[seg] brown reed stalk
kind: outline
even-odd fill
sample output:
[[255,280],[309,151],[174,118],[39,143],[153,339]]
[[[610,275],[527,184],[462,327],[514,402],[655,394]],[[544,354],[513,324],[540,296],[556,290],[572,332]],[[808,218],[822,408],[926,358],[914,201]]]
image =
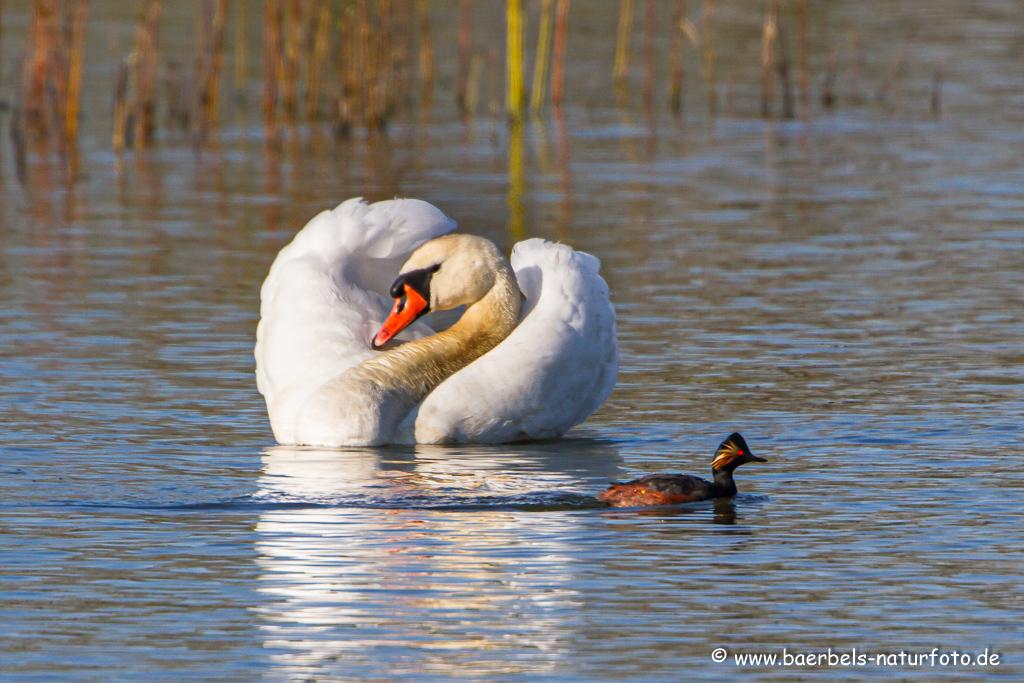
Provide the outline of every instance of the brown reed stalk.
[[[2,38],[3,30],[3,12],[4,4],[3,0],[0,0],[0,38]],[[2,41],[0,41],[0,46],[2,46]]]
[[717,108],[716,77],[716,66],[717,58],[714,37],[714,18],[715,0],[703,0],[703,40],[704,72],[707,90],[707,99],[710,112],[714,113]]
[[506,109],[511,119],[518,120],[522,117],[525,101],[523,54],[523,39],[525,19],[522,0],[506,0],[506,83],[507,87],[506,98]]
[[164,78],[164,90],[168,108],[167,117],[169,123],[176,123],[183,129],[187,130],[189,123],[189,110],[185,100],[185,94],[182,82],[182,70],[180,62],[175,59],[169,59],[167,63]]
[[564,96],[565,64],[570,0],[558,0],[556,8],[556,15],[553,54],[551,94],[552,107],[557,111],[561,110]]
[[882,102],[886,99],[891,88],[902,67],[906,57],[909,41],[909,35],[901,44],[888,69],[884,80],[877,93],[877,101]]
[[486,76],[483,80],[489,84],[488,95],[488,104],[487,108],[490,116],[496,118],[500,116],[502,109],[500,87],[499,57],[496,50],[491,50],[487,56],[487,65]]
[[837,75],[837,52],[835,46],[831,46],[826,62],[825,73],[822,89],[822,96],[821,100],[823,108],[828,109],[833,108],[836,100],[835,95],[835,87]]
[[683,58],[684,36],[684,29],[686,13],[686,0],[677,0],[674,10],[671,32],[671,50],[669,88],[670,110],[677,116],[682,112],[682,97],[685,74],[685,68]]
[[134,142],[140,148],[147,147],[151,143],[155,133],[156,89],[158,58],[158,37],[161,8],[161,0],[148,0],[135,31],[135,40],[133,52],[135,56],[133,64],[135,89],[132,110],[135,129]]
[[207,64],[206,59],[209,41],[209,29],[212,22],[212,0],[198,0],[193,5],[193,14],[194,46],[192,79],[190,83],[191,89],[189,106],[190,110],[190,122],[193,127],[193,133],[198,137],[202,137],[200,130],[205,123],[203,119],[203,114],[206,108],[204,100],[205,95],[206,75]]
[[727,72],[724,85],[725,87],[725,110],[727,118],[735,115],[735,78],[732,70]]
[[414,78],[411,73],[411,62],[410,57],[415,51],[415,32],[409,29],[413,24],[414,9],[412,0],[393,0],[395,3],[392,9],[391,30],[392,35],[390,63],[391,77],[392,106],[397,109],[399,103],[407,101],[409,97],[409,83],[413,82]]
[[359,98],[357,104],[357,113],[365,120],[372,119],[371,103],[375,100],[375,93],[374,84],[377,76],[372,72],[372,65],[370,57],[370,33],[368,0],[358,0],[358,41],[354,44],[358,45],[358,57],[356,71],[359,81]]
[[541,11],[541,19],[539,29],[533,76],[531,98],[531,110],[534,115],[539,115],[543,105],[551,46],[553,0],[542,0]]
[[233,78],[236,97],[243,97],[246,89],[247,73],[247,10],[248,0],[237,0],[235,7],[234,54],[233,58],[234,64],[234,73]]
[[846,44],[850,87],[850,93],[851,101],[859,105],[863,100],[863,96],[860,90],[858,62],[859,64],[859,56],[857,48],[857,37],[855,32],[850,32],[847,36]]
[[419,56],[420,74],[422,86],[422,101],[428,107],[431,101],[434,83],[434,64],[431,22],[431,13],[429,0],[417,0],[416,7],[419,22]]
[[798,0],[796,5],[798,28],[798,57],[800,104],[802,115],[806,116],[809,112],[810,100],[810,84],[811,80],[808,54],[809,48],[809,19],[808,0]]
[[372,15],[368,13],[367,34],[370,38],[367,47],[365,72],[368,86],[366,100],[364,104],[364,117],[367,128],[371,131],[383,130],[386,126],[387,82],[387,63],[383,58],[385,41],[387,37],[384,12],[381,0],[376,1]]
[[[302,114],[308,119],[313,115],[309,110],[311,82],[316,54],[316,38],[318,30],[319,10],[320,0],[303,0],[300,5],[300,13],[298,35],[298,56],[296,94],[297,99],[296,110]],[[300,84],[305,84],[304,94],[300,94]]]
[[[68,83],[68,94],[66,112],[65,134],[70,143],[75,144],[78,138],[82,75],[84,58],[84,39],[89,6],[88,0],[78,0],[75,4],[71,43]],[[0,0],[0,14],[2,14],[2,0]]]
[[[23,120],[23,111],[21,105],[16,103],[13,109],[11,118],[9,131],[12,147],[14,151],[16,175],[19,181],[23,184],[27,182],[27,155],[25,135]],[[19,65],[20,69],[25,65]]]
[[[49,126],[61,134],[58,140],[62,153],[67,140],[65,136],[67,116],[69,65],[67,59],[70,53],[72,40],[70,6],[66,3],[60,4],[55,2],[49,24],[50,39],[49,43],[50,49],[47,62],[48,76]],[[62,25],[68,28],[62,31]]]
[[213,20],[207,81],[204,91],[204,99],[206,107],[203,117],[205,124],[204,131],[219,120],[219,98],[220,90],[219,85],[223,62],[223,49],[225,29],[227,14],[227,0],[217,0],[216,8]]
[[473,0],[460,0],[460,15],[458,39],[458,66],[455,97],[457,108],[461,114],[465,114],[467,110],[467,94],[471,64]]
[[335,137],[340,139],[350,136],[355,99],[359,93],[359,85],[356,68],[358,55],[358,42],[355,38],[355,8],[350,0],[345,0],[342,5],[339,20],[339,38],[337,46],[338,71],[339,75],[333,110],[333,125]]
[[25,126],[29,131],[46,138],[49,130],[50,111],[46,107],[49,81],[55,70],[55,53],[57,49],[57,34],[58,8],[55,0],[33,0],[30,28],[30,52],[23,65],[23,108],[22,115]]
[[261,103],[264,125],[264,136],[267,141],[274,141],[278,139],[277,119],[279,72],[283,67],[282,5],[280,0],[267,0],[264,6],[263,23],[261,73],[262,81]]
[[634,11],[633,0],[621,0],[617,37],[615,61],[613,71],[613,79],[616,90],[624,94],[629,62],[632,27]]
[[793,119],[795,115],[794,110],[794,100],[790,74],[790,61],[787,43],[783,25],[779,17],[778,0],[774,0],[776,16],[777,36],[776,44],[777,48],[777,67],[780,87],[782,92],[782,118],[788,120]]
[[302,6],[300,0],[285,0],[284,25],[284,70],[283,75],[284,81],[281,88],[283,108],[289,122],[294,122],[297,116],[297,85],[299,74],[299,55],[301,39],[302,17]]
[[128,105],[127,98],[130,73],[133,67],[134,55],[130,56],[119,65],[115,83],[112,146],[115,154],[120,154],[126,146],[127,122]]
[[[394,36],[395,31],[394,20],[394,0],[377,0],[376,45],[374,56],[378,78],[376,110],[379,116],[376,127],[380,130],[384,130],[390,117],[398,105],[398,95],[395,89]],[[422,104],[425,108],[430,106],[433,84],[433,50],[430,46],[430,89],[425,92]],[[426,28],[428,42],[430,42],[430,28],[429,23]],[[430,13],[428,5],[425,12],[428,22]]]
[[762,68],[762,100],[761,113],[764,118],[771,116],[774,97],[774,84],[773,77],[775,69],[776,52],[775,45],[778,32],[778,0],[769,0],[767,7],[762,34],[761,64]]
[[644,106],[648,109],[653,108],[655,73],[655,23],[656,17],[654,0],[645,0],[645,38],[643,92]]
[[332,14],[330,0],[322,0],[318,11],[312,58],[310,62],[306,109],[308,118],[315,119],[319,117],[321,82],[327,57]]
[[475,115],[478,109],[481,79],[485,65],[485,59],[479,54],[474,54],[471,59],[466,93],[465,108],[465,114],[471,117]]

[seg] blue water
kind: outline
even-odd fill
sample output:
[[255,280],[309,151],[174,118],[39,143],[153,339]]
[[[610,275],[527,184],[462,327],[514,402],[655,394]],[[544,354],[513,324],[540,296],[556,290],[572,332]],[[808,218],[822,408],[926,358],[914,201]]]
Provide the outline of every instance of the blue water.
[[[221,681],[477,680],[900,679],[1019,680],[1024,674],[1024,534],[1021,523],[1024,392],[1024,174],[1020,167],[1020,94],[1024,89],[1015,40],[1024,24],[1013,2],[908,15],[920,27],[887,103],[872,100],[904,33],[875,13],[846,7],[820,17],[838,35],[861,29],[863,104],[852,104],[841,72],[838,111],[814,109],[807,121],[764,121],[758,118],[760,14],[721,7],[721,75],[735,80],[734,104],[708,116],[696,60],[685,119],[615,107],[599,81],[581,83],[580,72],[611,66],[606,46],[580,52],[564,122],[531,122],[518,134],[485,117],[462,123],[440,95],[434,117],[395,121],[387,136],[335,141],[324,128],[306,127],[277,153],[264,150],[258,126],[227,115],[217,147],[196,152],[182,134],[164,133],[154,151],[111,156],[106,117],[87,119],[80,177],[70,183],[55,154],[33,153],[23,183],[6,148],[0,156],[0,410],[0,681],[216,680]],[[542,444],[333,450],[275,447],[255,381],[252,355],[260,285],[276,252],[318,210],[356,196],[420,196],[506,249],[521,236],[556,238],[601,257],[616,308],[623,357],[619,385],[605,407],[566,440]],[[714,446],[735,429],[769,462],[740,469],[736,499],[664,509],[609,510],[591,498],[610,481],[663,470],[707,474]],[[999,665],[740,666],[735,654],[781,653],[998,653]],[[97,66],[84,111],[107,111],[110,73]],[[942,117],[934,119],[927,102],[935,59],[945,71]],[[583,17],[580,32],[614,30],[615,13]],[[189,17],[169,12],[170,42]],[[516,149],[524,160],[523,177],[508,177]]]

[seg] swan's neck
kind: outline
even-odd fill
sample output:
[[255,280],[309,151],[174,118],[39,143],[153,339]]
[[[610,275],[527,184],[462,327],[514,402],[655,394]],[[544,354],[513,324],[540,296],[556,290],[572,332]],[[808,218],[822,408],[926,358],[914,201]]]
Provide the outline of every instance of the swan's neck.
[[510,266],[505,262],[495,272],[495,284],[483,298],[468,307],[456,323],[443,332],[408,343],[363,362],[352,371],[362,379],[369,380],[393,400],[399,399],[407,411],[421,401],[439,384],[456,372],[491,350],[510,334],[518,323],[520,300],[518,285]]

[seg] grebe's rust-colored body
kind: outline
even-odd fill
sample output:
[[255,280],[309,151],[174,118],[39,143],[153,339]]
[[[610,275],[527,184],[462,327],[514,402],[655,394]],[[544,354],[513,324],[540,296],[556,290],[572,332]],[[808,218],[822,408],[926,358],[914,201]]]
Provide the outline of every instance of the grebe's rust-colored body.
[[695,476],[680,474],[650,474],[625,483],[614,483],[607,489],[597,494],[597,499],[613,507],[642,507],[680,504],[736,495],[737,491],[732,472],[739,466],[749,462],[767,462],[764,458],[753,456],[740,433],[732,433],[718,448],[712,463],[713,478],[711,482]]

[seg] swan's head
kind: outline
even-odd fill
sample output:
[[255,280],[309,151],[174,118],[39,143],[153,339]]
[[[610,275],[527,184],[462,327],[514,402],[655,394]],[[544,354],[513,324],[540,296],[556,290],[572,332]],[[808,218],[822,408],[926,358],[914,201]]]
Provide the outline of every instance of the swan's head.
[[498,271],[511,271],[511,266],[493,243],[481,237],[458,234],[450,234],[429,241],[415,251],[402,268],[389,293],[396,299],[391,313],[373,341],[373,347],[380,347],[407,326],[430,311],[448,310],[463,305],[471,305],[483,299],[494,286]]

